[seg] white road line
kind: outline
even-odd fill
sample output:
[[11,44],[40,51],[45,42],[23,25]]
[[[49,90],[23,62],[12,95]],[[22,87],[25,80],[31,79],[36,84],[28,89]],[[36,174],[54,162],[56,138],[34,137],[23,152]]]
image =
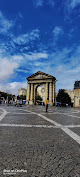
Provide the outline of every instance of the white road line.
[[79,136],[68,128],[60,128],[73,139],[79,144],[80,144],[80,136]]
[[[73,117],[75,118],[75,117],[79,119],[80,119],[80,117],[66,113],[54,112],[55,113],[48,112],[47,114],[61,114]],[[43,113],[41,114],[46,114],[46,113],[47,112]]]
[[[56,122],[40,114],[37,114],[37,113],[26,110],[26,111],[30,113],[35,114],[47,121],[50,122],[56,126],[53,127],[57,126],[55,127],[61,128],[61,130],[62,130],[73,139],[79,144],[80,144],[80,136],[79,136],[68,128],[60,124],[59,124]],[[2,115],[0,115],[0,121],[4,118],[7,113],[7,111],[5,109],[1,108],[3,111]],[[6,125],[10,126],[13,125],[11,126],[16,125],[16,127],[19,126],[21,127],[22,125],[23,127],[23,125],[11,124],[0,124],[1,126],[5,125],[6,127]],[[24,126],[35,126],[35,127],[39,126],[39,127],[44,125],[24,125]],[[47,126],[48,127],[50,126],[45,125],[45,128]],[[69,116],[69,115],[68,114],[68,116]],[[71,115],[70,114],[70,116],[71,116]]]
[[26,128],[30,127],[41,128],[60,128],[52,125],[47,126],[49,125],[33,125],[21,124],[0,124],[1,127],[5,126],[6,128],[6,126],[13,127],[28,127]]
[[35,125],[21,124],[0,124],[0,127],[8,127],[6,126],[13,127],[28,127],[26,128],[30,127],[41,128],[62,128],[60,129],[69,128],[79,128],[80,126],[80,125],[68,125],[64,126],[64,125],[59,126],[47,125]]
[[[62,127],[62,128],[61,127],[62,125],[57,123],[57,122],[54,121],[40,114],[38,114],[34,112],[32,112],[32,113],[37,115],[44,119],[44,120],[48,120],[46,121],[50,122],[55,125],[59,127],[62,129],[61,130],[62,130],[67,134],[79,144],[80,144],[80,136],[79,136],[68,128]],[[32,111],[27,111],[30,112]]]
[[13,115],[17,114],[21,115],[19,114],[23,115],[21,114],[25,115],[24,114],[26,115],[27,114],[31,114],[33,113],[22,113],[10,112],[6,112],[9,114],[15,114]]
[[63,127],[68,128],[80,128],[80,125],[66,125]]
[[7,111],[5,109],[1,108],[0,108],[3,112],[2,113],[0,116],[0,121],[4,118],[7,113]]

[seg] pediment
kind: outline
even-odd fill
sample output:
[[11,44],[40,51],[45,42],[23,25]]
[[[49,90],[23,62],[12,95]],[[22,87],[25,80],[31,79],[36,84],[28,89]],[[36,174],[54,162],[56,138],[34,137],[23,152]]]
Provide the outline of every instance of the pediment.
[[38,71],[38,72],[28,77],[27,80],[31,80],[42,79],[46,79],[53,78],[55,81],[56,78],[55,77],[48,74],[44,73],[40,71]]
[[48,78],[48,77],[42,74],[39,74],[35,76],[34,75],[33,79],[37,79]]

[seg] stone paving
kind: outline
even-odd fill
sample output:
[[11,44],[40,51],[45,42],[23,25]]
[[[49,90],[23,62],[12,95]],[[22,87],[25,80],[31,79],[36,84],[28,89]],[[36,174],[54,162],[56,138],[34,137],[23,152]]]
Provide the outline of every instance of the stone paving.
[[[0,122],[0,177],[55,177],[80,177],[80,144],[79,140],[80,132],[80,111],[79,109],[67,108],[61,108],[49,107],[48,113],[45,112],[45,107],[43,106],[24,106],[20,107],[10,106],[0,106],[0,115],[1,117],[5,109],[7,113]],[[78,141],[72,137],[72,138],[66,133],[64,131],[63,126],[66,129],[63,125],[69,126],[73,126],[68,129],[78,135]],[[23,169],[25,171],[23,172],[16,172],[15,174],[3,173],[5,169],[10,171],[15,169],[19,170]],[[62,126],[62,128],[55,125],[55,123],[57,123]],[[52,123],[48,120],[50,120],[54,121],[54,125],[52,121]],[[17,127],[17,125],[21,125],[23,127]],[[40,125],[40,127],[36,127],[36,125]],[[44,120],[45,117],[49,119]],[[76,115],[78,117],[72,117]],[[25,127],[26,124],[28,127]],[[33,127],[29,127],[30,125]],[[50,125],[52,126],[54,127],[50,127]],[[39,116],[44,116],[42,117]]]

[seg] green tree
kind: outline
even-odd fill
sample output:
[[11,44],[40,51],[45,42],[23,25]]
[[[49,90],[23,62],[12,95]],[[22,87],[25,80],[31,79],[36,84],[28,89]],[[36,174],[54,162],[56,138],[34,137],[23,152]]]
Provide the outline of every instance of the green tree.
[[17,99],[21,100],[19,99],[26,100],[26,95],[21,95],[19,96],[18,94]]
[[4,92],[0,92],[0,98],[3,97],[5,98],[3,99],[7,99],[7,96],[9,101],[13,98],[14,100],[15,95],[9,94]]
[[67,104],[71,104],[71,99],[67,93],[66,93],[64,89],[59,89],[59,90],[58,94],[56,98],[57,102],[61,102],[62,105]]
[[38,100],[42,101],[42,99],[40,95],[37,95],[36,98],[36,100]]

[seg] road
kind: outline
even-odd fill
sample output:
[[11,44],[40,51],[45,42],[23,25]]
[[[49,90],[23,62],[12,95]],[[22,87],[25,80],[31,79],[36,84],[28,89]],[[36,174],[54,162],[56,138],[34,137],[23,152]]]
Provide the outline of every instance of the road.
[[37,106],[24,106],[20,107],[12,106],[0,106],[0,177],[10,176],[11,177],[80,177],[80,109],[76,108],[69,108],[49,107],[48,112],[45,112],[45,107],[36,105]]

